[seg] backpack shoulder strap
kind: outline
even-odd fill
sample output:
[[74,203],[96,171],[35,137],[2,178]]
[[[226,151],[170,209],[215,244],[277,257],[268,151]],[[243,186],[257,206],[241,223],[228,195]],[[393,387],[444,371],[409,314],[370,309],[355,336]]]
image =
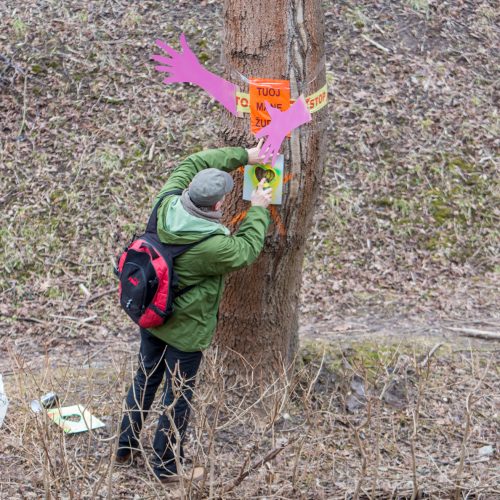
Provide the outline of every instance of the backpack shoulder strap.
[[167,191],[161,195],[152,212],[147,223],[146,232],[152,233],[156,233],[157,227],[157,212],[159,207],[165,198],[166,197],[172,195],[181,195],[183,190],[177,189],[175,190]]
[[187,244],[179,244],[181,245],[172,244],[166,245],[169,247],[171,254],[174,259],[179,256],[186,252],[195,246],[201,243],[214,236],[219,235],[216,233],[214,234],[210,234],[195,242]]
[[[211,234],[195,242],[190,244],[178,245],[169,245],[172,255],[174,259],[187,251],[197,245],[203,242],[212,237],[218,235],[217,234]],[[193,284],[185,287],[179,290],[174,290],[174,299],[182,295],[197,286],[197,284]]]

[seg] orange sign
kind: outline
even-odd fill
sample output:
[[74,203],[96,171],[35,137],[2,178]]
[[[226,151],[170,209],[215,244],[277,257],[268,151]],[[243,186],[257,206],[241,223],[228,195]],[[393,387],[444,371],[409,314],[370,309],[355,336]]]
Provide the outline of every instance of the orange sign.
[[265,101],[269,102],[270,105],[282,111],[286,111],[290,106],[290,82],[286,80],[263,79],[251,78],[249,86],[250,113],[251,131],[255,133],[269,124],[271,120],[265,106]]

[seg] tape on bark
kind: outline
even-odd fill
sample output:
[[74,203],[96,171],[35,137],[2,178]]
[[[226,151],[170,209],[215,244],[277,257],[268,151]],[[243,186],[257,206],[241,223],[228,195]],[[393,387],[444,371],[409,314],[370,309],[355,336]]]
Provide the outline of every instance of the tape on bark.
[[[310,112],[314,113],[320,110],[328,104],[328,90],[327,83],[317,91],[305,97]],[[313,72],[311,79],[303,83],[299,90],[299,94],[306,94],[306,90],[313,85],[316,81],[324,72],[326,64],[326,55],[317,64]],[[236,96],[237,111],[240,117],[245,113],[250,113],[250,93],[237,91]],[[223,53],[221,56],[221,63],[226,67],[229,72],[230,76],[243,82],[245,85],[250,86],[252,78],[250,79],[228,64]],[[295,99],[290,99],[290,106],[294,103]]]
[[[328,88],[326,83],[323,87],[316,92],[305,98],[308,108],[311,113],[314,113],[320,110],[327,105],[328,101]],[[239,113],[250,113],[250,94],[243,92],[237,92],[236,97],[237,109]],[[296,100],[291,99],[289,104],[293,104]]]

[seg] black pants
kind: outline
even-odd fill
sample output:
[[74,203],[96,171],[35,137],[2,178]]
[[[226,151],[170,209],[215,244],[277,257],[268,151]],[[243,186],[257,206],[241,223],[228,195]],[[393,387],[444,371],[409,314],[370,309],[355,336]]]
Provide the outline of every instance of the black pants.
[[[140,431],[152,404],[158,387],[165,374],[165,383],[161,402],[164,410],[159,419],[153,444],[154,454],[152,463],[155,473],[159,476],[175,474],[177,470],[175,457],[176,451],[180,451],[178,459],[184,459],[182,444],[188,424],[195,377],[202,357],[202,352],[183,352],[167,344],[151,334],[146,329],[141,329],[141,343],[139,357],[139,366],[126,398],[126,410],[121,425],[118,454],[122,456],[138,448]],[[177,446],[176,432],[181,438]],[[176,402],[170,410],[166,408]]]

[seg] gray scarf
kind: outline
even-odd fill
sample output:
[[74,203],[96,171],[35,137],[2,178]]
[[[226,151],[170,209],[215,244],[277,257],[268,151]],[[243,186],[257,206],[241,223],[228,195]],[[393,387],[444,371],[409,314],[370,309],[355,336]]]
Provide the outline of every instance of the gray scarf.
[[181,202],[184,209],[190,214],[196,217],[199,217],[208,221],[216,223],[220,223],[222,215],[222,211],[215,211],[210,208],[212,207],[199,207],[194,204],[190,198],[188,193],[188,189],[185,189],[181,196]]

